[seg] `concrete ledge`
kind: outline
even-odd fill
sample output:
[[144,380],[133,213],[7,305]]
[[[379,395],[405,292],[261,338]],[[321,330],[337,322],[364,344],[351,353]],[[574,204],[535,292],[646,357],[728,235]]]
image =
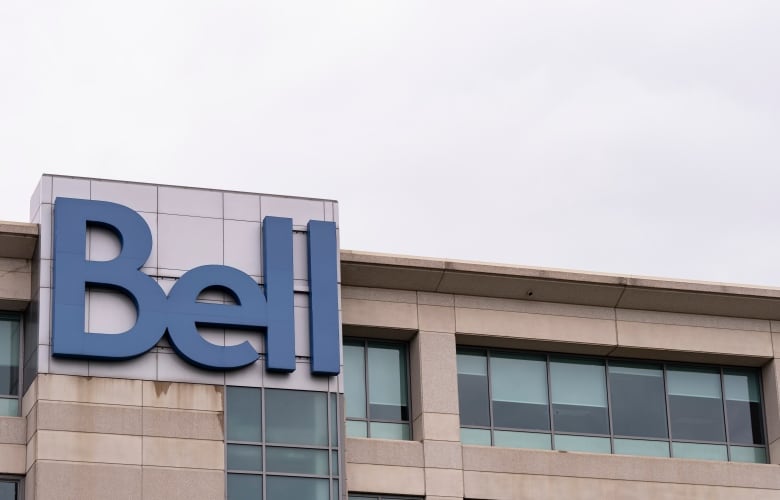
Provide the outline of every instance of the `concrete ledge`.
[[515,500],[558,499],[569,498],[583,500],[622,499],[708,500],[765,500],[780,499],[780,491],[749,487],[740,488],[689,484],[583,478],[464,471],[464,498],[477,498],[485,500]]
[[102,405],[79,403],[44,401],[40,400],[37,406],[37,429],[42,430],[50,430],[84,432],[107,434],[142,435],[142,415],[141,408],[136,406]]
[[407,467],[424,467],[422,443],[415,441],[410,441],[356,438],[346,438],[345,459],[348,464],[364,464],[387,465]]
[[596,454],[471,446],[463,446],[463,470],[512,474],[524,474],[559,477],[570,477],[667,483],[691,484],[780,490],[780,474],[777,466],[770,464],[747,464],[709,461]]
[[342,285],[467,295],[645,310],[737,317],[780,320],[780,288],[747,286],[732,284],[581,272],[566,270],[538,268],[404,256],[342,250],[341,255]]
[[24,445],[26,442],[26,419],[23,417],[0,417],[0,444],[19,444]]
[[36,224],[0,221],[0,258],[4,257],[22,259],[32,259],[38,239],[39,233],[39,226]]
[[142,457],[142,442],[140,436],[133,436],[62,431],[38,430],[31,443],[37,442],[36,460],[47,460],[134,465],[140,465]]
[[380,492],[390,495],[406,495],[425,496],[425,477],[423,468],[366,464],[346,463],[346,469],[347,487],[348,491],[361,492]]
[[223,498],[225,493],[225,475],[223,471],[196,470],[150,467],[143,467],[143,500],[210,500]]
[[[34,485],[27,485],[28,496],[32,488],[35,500],[104,500],[108,499],[135,500],[142,500],[142,471],[140,466],[38,461],[32,470],[34,479]],[[169,497],[173,500],[180,497]]]
[[26,446],[18,444],[0,444],[0,474],[14,474],[21,475],[25,473],[26,469]]
[[225,466],[225,446],[223,441],[216,441],[155,437],[143,436],[143,465],[157,466],[178,468],[224,470]]

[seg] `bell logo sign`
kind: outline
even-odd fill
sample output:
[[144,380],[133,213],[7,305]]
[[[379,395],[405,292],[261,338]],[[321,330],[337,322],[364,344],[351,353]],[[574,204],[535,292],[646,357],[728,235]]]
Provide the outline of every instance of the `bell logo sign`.
[[[266,216],[262,224],[262,242],[264,286],[260,286],[246,274],[232,267],[221,265],[204,265],[186,272],[175,284],[167,296],[155,280],[140,270],[149,257],[152,247],[152,234],[144,219],[132,209],[115,203],[65,198],[57,198],[55,205],[54,230],[54,281],[52,315],[52,355],[60,357],[108,360],[126,359],[141,355],[155,346],[167,330],[174,349],[189,362],[202,368],[224,370],[242,367],[254,363],[260,356],[248,342],[230,346],[218,346],[207,341],[197,332],[197,325],[266,330],[266,369],[289,373],[295,370],[295,342],[292,219]],[[339,336],[336,227],[334,223],[314,220],[308,222],[308,267],[310,298],[310,343],[312,373],[330,375],[339,374]],[[127,295],[136,305],[137,317],[135,325],[125,333],[107,334],[85,332],[85,290],[91,287],[111,288]],[[101,226],[115,232],[121,244],[120,255],[109,261],[89,261],[85,253],[87,229],[91,225]],[[235,300],[235,304],[204,303],[196,301],[201,292],[210,287],[225,289]]]

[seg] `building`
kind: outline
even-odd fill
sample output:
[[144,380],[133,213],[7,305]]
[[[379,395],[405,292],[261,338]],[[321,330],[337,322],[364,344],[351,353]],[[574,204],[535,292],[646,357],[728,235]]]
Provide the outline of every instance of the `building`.
[[776,337],[780,343],[780,289],[584,273],[365,253],[337,249],[338,209],[331,201],[45,175],[32,197],[30,223],[0,223],[0,496],[0,500],[305,499],[456,499],[599,498],[732,499],[780,498],[780,417]]

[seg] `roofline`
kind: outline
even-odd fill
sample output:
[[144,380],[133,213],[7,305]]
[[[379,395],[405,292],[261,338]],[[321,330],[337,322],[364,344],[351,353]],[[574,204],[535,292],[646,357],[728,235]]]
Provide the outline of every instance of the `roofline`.
[[482,296],[622,308],[780,320],[780,288],[628,275],[623,275],[442,259],[341,250],[342,285],[346,285]]

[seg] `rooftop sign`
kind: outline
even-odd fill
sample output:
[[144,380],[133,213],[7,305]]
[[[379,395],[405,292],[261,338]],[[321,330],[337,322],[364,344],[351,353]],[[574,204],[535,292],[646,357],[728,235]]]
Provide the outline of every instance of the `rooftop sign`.
[[[290,372],[295,370],[293,247],[292,219],[267,216],[262,223],[262,254],[264,285],[260,286],[250,277],[238,269],[222,265],[205,265],[190,270],[180,277],[167,296],[155,280],[140,270],[149,257],[152,247],[152,235],[148,225],[140,215],[128,207],[114,203],[58,197],[55,202],[52,322],[52,356],[107,360],[128,359],[142,354],[154,347],[167,331],[176,352],[192,364],[208,369],[224,370],[242,367],[254,363],[260,356],[248,342],[230,346],[215,345],[204,339],[197,331],[197,325],[265,330],[266,340],[266,368],[273,371]],[[308,224],[308,269],[310,297],[310,337],[312,373],[330,375],[339,374],[339,337],[336,228],[333,222],[310,220]],[[136,306],[137,320],[130,330],[118,334],[85,332],[85,290],[91,287],[116,289],[129,296]],[[87,227],[91,225],[101,226],[114,232],[122,245],[119,255],[110,261],[88,261],[86,254]],[[221,288],[233,297],[235,304],[198,303],[198,297],[205,289]]]

